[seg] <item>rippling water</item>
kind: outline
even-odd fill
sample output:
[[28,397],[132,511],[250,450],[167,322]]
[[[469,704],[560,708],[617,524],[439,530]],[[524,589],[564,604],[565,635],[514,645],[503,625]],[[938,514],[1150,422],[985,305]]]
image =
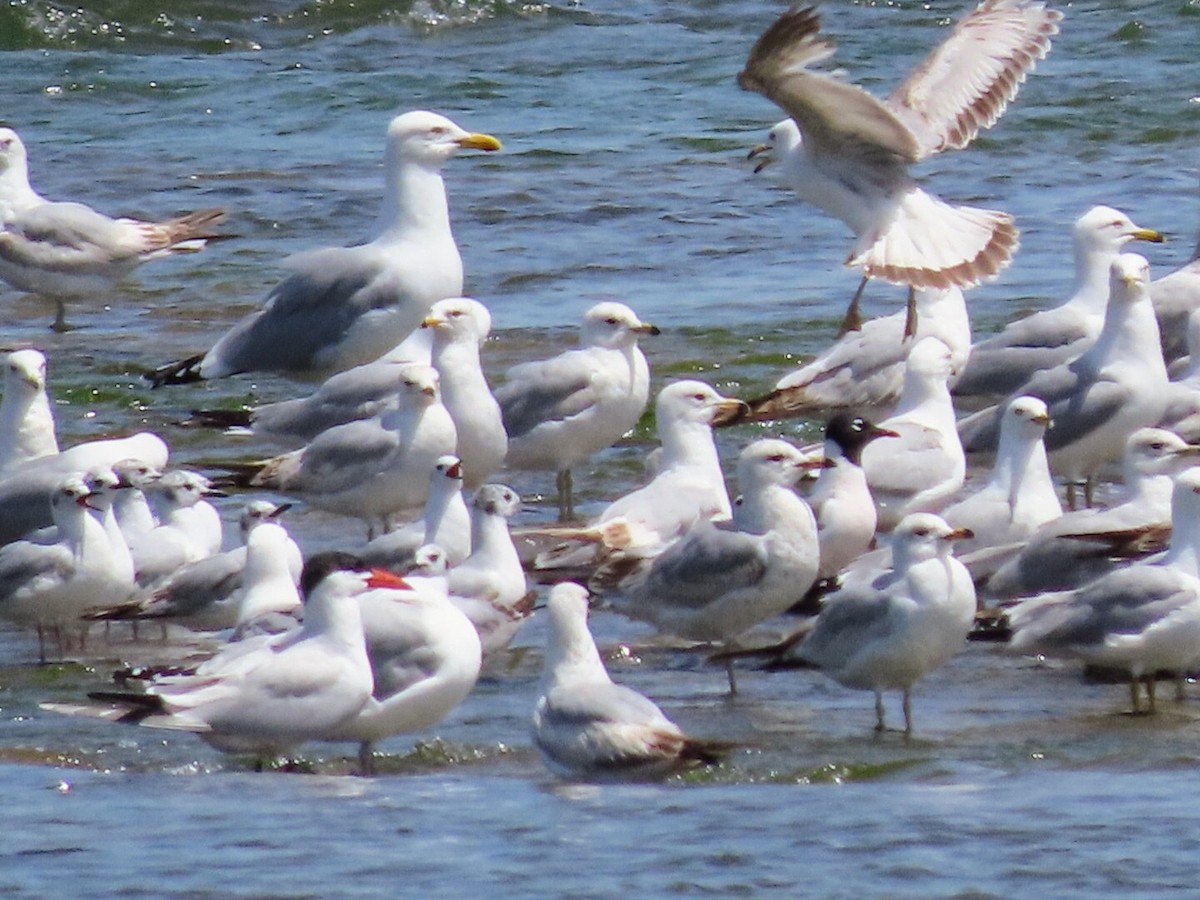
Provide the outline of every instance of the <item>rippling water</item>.
[[[266,452],[264,445],[178,428],[189,408],[277,400],[296,388],[269,376],[150,393],[138,376],[144,369],[205,347],[266,295],[287,252],[359,239],[376,214],[384,128],[397,111],[428,106],[506,142],[503,154],[456,158],[446,172],[469,291],[492,307],[497,331],[484,356],[490,372],[572,341],[581,312],[599,299],[621,297],[666,331],[648,348],[657,381],[694,373],[733,393],[749,393],[828,341],[857,277],[839,265],[849,244],[844,229],[748,171],[743,157],[779,113],[732,83],[751,42],[782,6],[764,2],[312,2],[82,3],[5,2],[0,7],[0,115],[27,140],[35,186],[53,198],[81,198],[108,212],[160,216],[209,205],[228,207],[233,238],[197,256],[147,265],[119,294],[70,307],[74,331],[53,335],[44,301],[0,292],[1,342],[46,348],[65,440],[148,426],[164,431],[180,462],[201,466]],[[314,748],[302,763],[314,776],[254,775],[189,738],[47,717],[37,700],[75,697],[105,682],[114,660],[143,661],[160,648],[97,638],[82,661],[35,668],[28,636],[0,632],[0,785],[6,809],[0,890],[17,894],[315,896],[358,894],[459,895],[491,889],[513,894],[742,893],[775,889],[826,896],[1153,893],[1192,886],[1199,818],[1194,806],[1200,715],[1192,699],[1152,719],[1125,716],[1122,688],[1080,683],[1077,672],[972,647],[917,689],[917,739],[871,735],[871,700],[810,675],[744,674],[742,696],[725,699],[722,674],[614,616],[593,622],[620,678],[655,697],[690,731],[747,742],[725,767],[710,775],[654,787],[562,788],[543,774],[525,734],[539,666],[543,624],[534,619],[514,653],[433,736],[387,742],[386,778],[353,780],[342,748]],[[1063,33],[1002,123],[968,150],[926,162],[920,173],[943,196],[1014,212],[1024,241],[1014,266],[970,297],[977,333],[1068,291],[1070,223],[1091,203],[1108,202],[1176,239],[1145,251],[1160,274],[1188,260],[1200,222],[1196,156],[1200,126],[1199,2],[1189,0],[1066,3]],[[858,82],[883,93],[935,42],[965,3],[825,3],[840,62]],[[632,484],[650,425],[576,478],[592,506]],[[336,520],[303,510],[290,523],[310,550],[340,538]],[[512,475],[535,520],[547,517],[544,476]],[[876,286],[868,295],[875,311],[897,308],[901,293]],[[728,458],[755,433],[747,430],[721,436]]]

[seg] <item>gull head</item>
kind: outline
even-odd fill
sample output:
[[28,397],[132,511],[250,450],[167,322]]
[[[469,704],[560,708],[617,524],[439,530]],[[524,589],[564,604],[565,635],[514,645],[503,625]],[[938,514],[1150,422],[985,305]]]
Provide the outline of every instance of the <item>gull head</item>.
[[260,525],[271,523],[283,513],[292,507],[291,503],[278,504],[261,499],[246,503],[239,516],[239,527],[243,537],[246,537]]
[[420,363],[402,367],[399,378],[399,396],[402,406],[409,407],[415,406],[420,407],[430,406],[440,400],[440,378],[435,368]]
[[84,477],[84,482],[89,491],[89,505],[100,510],[104,510],[110,507],[121,484],[121,480],[110,466],[96,466],[88,471]]
[[661,332],[656,326],[643,322],[632,309],[624,304],[613,301],[606,301],[591,307],[584,315],[580,333],[580,345],[586,347],[599,347],[609,349],[617,349],[631,346],[636,343],[639,335],[657,335]]
[[861,451],[871,442],[882,437],[898,437],[897,432],[880,427],[863,417],[849,413],[839,413],[832,418],[826,427],[824,456],[828,458],[841,457],[856,465],[861,465]]
[[758,174],[774,163],[787,161],[800,151],[803,141],[801,133],[794,120],[788,118],[779,122],[769,130],[765,143],[757,145],[748,152],[747,159],[754,163],[754,173]]
[[44,390],[46,386],[46,359],[40,351],[33,349],[23,349],[8,353],[5,374],[5,396],[11,391],[21,392],[22,388],[34,392]]
[[389,158],[394,162],[414,162],[426,165],[439,166],[462,149],[475,149],[489,152],[501,149],[501,142],[491,135],[469,132],[444,116],[429,111],[419,110],[405,113],[393,119],[389,126],[387,134],[387,146]]
[[966,528],[953,528],[941,517],[931,513],[913,513],[903,518],[893,531],[892,542],[896,568],[901,568],[919,561],[947,555],[951,552],[954,541],[974,537],[973,532]]
[[441,340],[482,343],[490,333],[491,323],[491,314],[483,304],[471,298],[460,297],[441,300],[435,303],[422,323],[422,327],[435,329],[434,336],[435,341]]
[[456,488],[460,487],[463,480],[462,464],[460,458],[451,454],[440,456],[435,464],[433,479],[448,482]]
[[508,519],[515,515],[521,509],[521,498],[512,488],[501,484],[485,484],[477,490],[472,501],[472,505],[483,514],[497,516]]
[[15,131],[10,128],[4,127],[0,129],[0,173],[11,171],[27,172],[27,160],[25,146]]
[[434,577],[445,574],[448,570],[449,566],[445,550],[437,544],[430,543],[421,546],[414,552],[413,563],[410,573],[423,576]]
[[740,454],[737,465],[738,482],[744,493],[749,485],[767,483],[791,486],[795,484],[803,474],[812,469],[821,467],[824,463],[824,457],[806,455],[792,444],[780,439],[762,439],[749,444]]
[[1007,433],[1021,439],[1031,441],[1041,439],[1051,422],[1047,406],[1041,399],[1031,396],[1020,396],[1010,402],[1004,412],[1001,422],[1001,441]]
[[161,476],[152,486],[153,490],[162,493],[170,505],[181,507],[192,507],[208,496],[220,497],[227,496],[222,492],[211,487],[209,479],[199,473],[186,470],[174,470]]
[[1127,440],[1123,465],[1126,483],[1134,483],[1141,477],[1171,474],[1200,460],[1200,447],[1190,445],[1174,432],[1160,428],[1146,427],[1133,432]]
[[51,497],[51,504],[52,516],[56,524],[62,524],[68,511],[75,508],[82,509],[87,507],[90,490],[82,476],[76,474],[67,477],[61,481]]
[[1150,265],[1143,256],[1133,253],[1123,253],[1110,265],[1110,302],[1134,303],[1143,300],[1149,300],[1150,282]]
[[724,397],[704,382],[693,380],[685,380],[668,385],[661,390],[656,400],[656,418],[659,424],[660,433],[665,423],[674,422],[719,426],[736,419],[749,411],[744,401]]
[[1116,253],[1131,240],[1142,240],[1158,243],[1165,240],[1160,232],[1137,226],[1125,213],[1107,206],[1094,206],[1076,221],[1073,231],[1074,240],[1078,250],[1088,253]]
[[159,479],[162,474],[159,469],[142,459],[135,457],[131,457],[117,461],[112,468],[120,481],[120,487],[127,489],[142,489]]

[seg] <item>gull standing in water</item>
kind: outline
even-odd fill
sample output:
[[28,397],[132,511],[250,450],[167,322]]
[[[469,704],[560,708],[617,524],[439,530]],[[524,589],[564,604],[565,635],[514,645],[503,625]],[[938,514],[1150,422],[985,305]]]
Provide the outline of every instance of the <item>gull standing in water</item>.
[[306,563],[301,583],[304,600],[304,622],[299,628],[271,637],[233,643],[189,674],[156,676],[143,694],[101,690],[88,696],[99,705],[44,703],[42,708],[61,713],[90,716],[148,727],[193,732],[221,751],[254,753],[260,758],[282,756],[304,741],[324,738],[355,717],[370,698],[374,684],[358,599],[365,589],[402,584],[398,576],[366,569],[349,553],[319,553]]
[[329,247],[292,256],[284,263],[293,273],[271,291],[263,308],[240,321],[207,352],[160,368],[147,376],[156,386],[223,377],[244,372],[270,371],[301,378],[323,377],[376,359],[391,350],[417,328],[435,300],[462,295],[463,266],[451,229],[441,166],[464,147],[489,151],[500,149],[500,142],[489,135],[469,133],[448,119],[429,111],[413,111],[394,118],[388,129],[385,161],[386,187],[381,211],[369,242],[351,247]]
[[[922,190],[908,174],[908,166],[943,150],[963,148],[998,120],[1036,62],[1047,54],[1062,13],[1025,0],[987,0],[962,19],[940,45],[882,102],[847,80],[809,68],[834,56],[835,44],[819,34],[820,19],[813,7],[798,4],[781,15],[754,44],[737,82],[743,89],[760,93],[781,107],[789,117],[772,128],[767,146],[750,154],[761,159],[758,168],[777,162],[787,183],[801,198],[848,224],[857,236],[845,264],[862,270],[865,279],[877,278],[912,287],[969,287],[1003,269],[1017,247],[1017,232],[1010,214],[949,205]],[[857,327],[860,288],[847,312],[846,331]],[[915,332],[915,309],[911,294],[906,336]]]
[[[728,643],[754,625],[785,611],[806,595],[818,575],[819,549],[816,523],[810,507],[794,492],[794,484],[813,462],[792,445],[776,438],[753,442],[741,452],[737,467],[738,483],[742,496],[728,528],[701,519],[653,560],[622,580],[612,603],[617,610],[633,618],[651,622],[663,631],[691,640]],[[731,663],[727,668],[731,693],[738,691]]]
[[116,283],[146,261],[179,252],[200,250],[214,234],[211,229],[224,221],[225,215],[221,209],[207,209],[164,221],[151,222],[128,218],[112,219],[79,202],[50,202],[33,190],[29,182],[26,148],[19,137],[11,128],[0,128],[0,279],[20,290],[53,298],[57,304],[55,329],[66,329],[64,299],[102,295],[111,291]]
[[1077,591],[1047,594],[1024,601],[1007,613],[1013,634],[1009,647],[1015,652],[1076,658],[1092,664],[1128,669],[1132,711],[1140,712],[1139,683],[1143,681],[1151,713],[1155,708],[1154,680],[1158,671],[1175,672],[1182,695],[1182,678],[1200,659],[1200,470],[1194,467],[1177,478],[1172,501],[1172,546],[1160,560],[1127,566],[1091,581]]
[[505,382],[495,390],[509,439],[507,465],[516,469],[555,469],[557,476],[559,519],[565,521],[575,518],[570,469],[600,450],[611,446],[638,423],[649,398],[649,368],[637,340],[642,335],[658,335],[659,328],[641,321],[627,305],[604,301],[585,312],[578,347],[546,360],[524,363],[507,371]]
[[587,591],[580,585],[566,582],[553,586],[547,604],[550,629],[538,699],[533,712],[532,727],[534,745],[546,766],[560,778],[590,781],[653,779],[691,768],[719,763],[718,749],[711,743],[689,739],[651,700],[631,689],[612,682],[587,626]]
[[902,690],[906,735],[913,731],[911,692],[914,682],[945,663],[963,647],[976,613],[976,596],[971,578],[964,566],[951,555],[952,542],[970,535],[968,531],[952,529],[943,519],[927,512],[907,516],[892,533],[893,567],[870,582],[858,582],[829,596],[811,631],[792,651],[798,659],[816,666],[845,687],[874,691],[877,731],[885,730],[884,690]]
[[[1076,484],[1086,482],[1086,503],[1091,506],[1091,479],[1101,465],[1121,459],[1129,436],[1139,428],[1157,424],[1166,406],[1168,379],[1149,291],[1149,263],[1138,254],[1121,254],[1110,267],[1110,296],[1103,327],[1094,345],[1074,362],[1036,373],[1017,393],[1042,398],[1056,427],[1046,434],[1045,441],[1053,471],[1068,481],[1068,501],[1073,508]],[[988,454],[995,450],[1003,406],[995,406],[971,415],[958,424],[964,449],[971,454]]]
[[1076,221],[1073,230],[1075,281],[1071,296],[1065,303],[1018,320],[1010,324],[999,333],[977,343],[971,349],[966,365],[953,386],[955,397],[1008,395],[1017,390],[1038,371],[1069,363],[1090,348],[1101,331],[1108,299],[1111,267],[1125,245],[1134,239],[1160,243],[1164,237],[1158,232],[1135,225],[1126,214],[1107,206],[1095,206]]
[[0,401],[0,479],[21,463],[35,458],[53,455],[59,452],[53,411],[47,391],[46,358],[39,350],[23,349],[9,353],[5,360],[3,397]]
[[458,456],[446,455],[438,459],[430,477],[429,495],[421,518],[375,538],[357,553],[368,564],[395,571],[404,571],[411,565],[415,551],[423,545],[437,545],[445,554],[448,566],[457,566],[471,554],[471,516],[463,496],[463,468]]

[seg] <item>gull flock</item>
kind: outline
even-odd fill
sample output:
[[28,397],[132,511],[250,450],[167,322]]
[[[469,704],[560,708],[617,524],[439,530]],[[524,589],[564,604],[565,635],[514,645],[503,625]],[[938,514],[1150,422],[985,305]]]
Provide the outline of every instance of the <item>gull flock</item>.
[[[0,619],[36,635],[40,660],[65,655],[122,627],[150,654],[175,646],[183,663],[122,671],[112,689],[44,702],[44,710],[195,734],[218,749],[268,761],[311,741],[357,744],[360,772],[373,774],[380,740],[430,730],[455,710],[532,614],[549,617],[543,676],[531,715],[531,742],[552,773],[571,780],[646,779],[719,762],[738,747],[686,735],[653,701],[611,680],[587,625],[589,606],[609,609],[684,643],[708,646],[735,695],[744,667],[816,668],[840,685],[874,694],[876,730],[886,730],[885,694],[901,693],[905,736],[914,732],[913,686],[976,636],[1003,643],[1009,652],[1058,656],[1115,669],[1128,677],[1133,710],[1153,710],[1158,673],[1180,679],[1200,664],[1200,430],[1200,271],[1194,264],[1157,280],[1128,243],[1163,238],[1106,205],[1082,211],[1074,226],[1074,282],[1063,301],[971,344],[969,289],[1002,271],[1018,250],[1017,222],[1006,212],[951,205],[919,187],[907,168],[932,154],[962,149],[999,119],[1058,31],[1063,14],[1036,0],[984,0],[884,99],[823,66],[836,54],[816,9],[801,3],[781,14],[752,46],[736,83],[773,101],[785,115],[748,158],[854,233],[845,263],[863,275],[836,342],[758,397],[724,397],[704,381],[677,380],[651,394],[654,327],[622,302],[600,302],[583,316],[577,348],[550,348],[491,383],[479,355],[494,323],[485,303],[466,297],[440,169],[461,151],[498,152],[502,143],[429,111],[404,112],[387,126],[382,208],[365,243],[306,251],[283,261],[289,274],[209,349],[147,371],[155,387],[269,371],[309,385],[285,401],[245,410],[197,410],[191,424],[252,433],[279,446],[278,456],[199,473],[172,467],[165,437],[143,432],[59,448],[46,357],[33,347],[7,353],[0,413]],[[159,223],[110,218],[80,203],[46,200],[30,186],[27,149],[13,129],[0,128],[0,280],[55,300],[61,328],[67,301],[118,288],[137,265],[220,238],[224,212],[208,209]],[[572,470],[631,431],[652,403],[661,448],[648,458],[646,482],[584,522],[575,513]],[[778,438],[746,440],[727,487],[713,429],[797,417],[824,422],[824,443],[804,448]],[[497,479],[513,469],[554,473],[558,521],[514,530],[522,498]],[[342,549],[308,553],[288,534],[286,508],[299,502],[347,519]],[[857,301],[875,278],[910,288],[906,310],[863,323]],[[209,498],[248,489],[236,541]],[[1121,495],[1097,509],[1095,487],[1116,475]],[[758,626],[783,623],[783,641],[755,639]]]

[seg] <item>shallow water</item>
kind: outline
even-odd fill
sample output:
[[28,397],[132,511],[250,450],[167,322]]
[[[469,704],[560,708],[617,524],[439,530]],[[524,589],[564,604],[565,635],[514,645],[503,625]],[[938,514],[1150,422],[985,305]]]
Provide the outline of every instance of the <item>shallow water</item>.
[[[701,376],[728,393],[750,394],[829,340],[857,277],[839,266],[849,244],[843,228],[747,170],[744,153],[780,115],[766,100],[739,92],[732,81],[751,42],[781,6],[762,2],[660,3],[349,2],[244,4],[213,1],[193,4],[11,2],[0,9],[2,114],[29,145],[35,186],[50,197],[83,199],[108,212],[159,216],[215,204],[229,208],[231,238],[196,256],[149,264],[117,295],[70,307],[74,331],[52,334],[45,302],[0,292],[0,343],[45,348],[65,441],[148,426],[166,434],[178,462],[204,467],[269,451],[257,442],[177,427],[190,408],[278,400],[297,389],[271,376],[149,392],[141,371],[206,346],[266,295],[287,252],[358,239],[376,215],[383,131],[395,112],[429,106],[506,142],[500,155],[461,155],[446,172],[469,291],[492,308],[497,330],[484,355],[490,373],[572,342],[580,313],[598,299],[623,298],[666,332],[647,346],[656,379]],[[35,704],[103,686],[115,662],[148,662],[162,647],[96,634],[81,661],[37,668],[31,637],[0,632],[0,786],[7,814],[0,889],[18,895],[200,896],[459,895],[490,889],[532,895],[789,891],[825,896],[1156,894],[1193,885],[1200,708],[1192,698],[1154,717],[1129,717],[1123,687],[1082,683],[1074,667],[1036,664],[975,644],[917,688],[917,738],[872,734],[871,700],[808,673],[743,673],[739,698],[725,698],[723,673],[604,612],[593,621],[618,678],[656,698],[687,730],[745,743],[720,770],[658,786],[560,787],[529,750],[527,726],[539,670],[543,623],[533,619],[514,653],[434,735],[386,741],[380,779],[349,779],[349,748],[311,748],[300,764],[315,775],[256,774],[189,738],[51,716]],[[1140,250],[1161,274],[1189,259],[1200,221],[1196,147],[1200,129],[1199,2],[1095,2],[1067,4],[1063,32],[1004,120],[969,150],[926,162],[920,173],[944,197],[1014,212],[1024,245],[1011,269],[970,295],[977,334],[1069,290],[1069,225],[1091,203],[1108,202],[1175,240]],[[828,4],[824,13],[846,71],[876,92],[885,92],[963,7],[961,3]],[[631,439],[576,474],[586,510],[630,486],[653,431],[647,421]],[[309,551],[338,542],[343,523],[303,508],[290,521]],[[546,476],[513,474],[511,483],[530,500],[523,522],[547,519]],[[897,308],[901,292],[876,286],[867,295],[873,312]],[[750,427],[721,435],[726,458],[758,432]]]

